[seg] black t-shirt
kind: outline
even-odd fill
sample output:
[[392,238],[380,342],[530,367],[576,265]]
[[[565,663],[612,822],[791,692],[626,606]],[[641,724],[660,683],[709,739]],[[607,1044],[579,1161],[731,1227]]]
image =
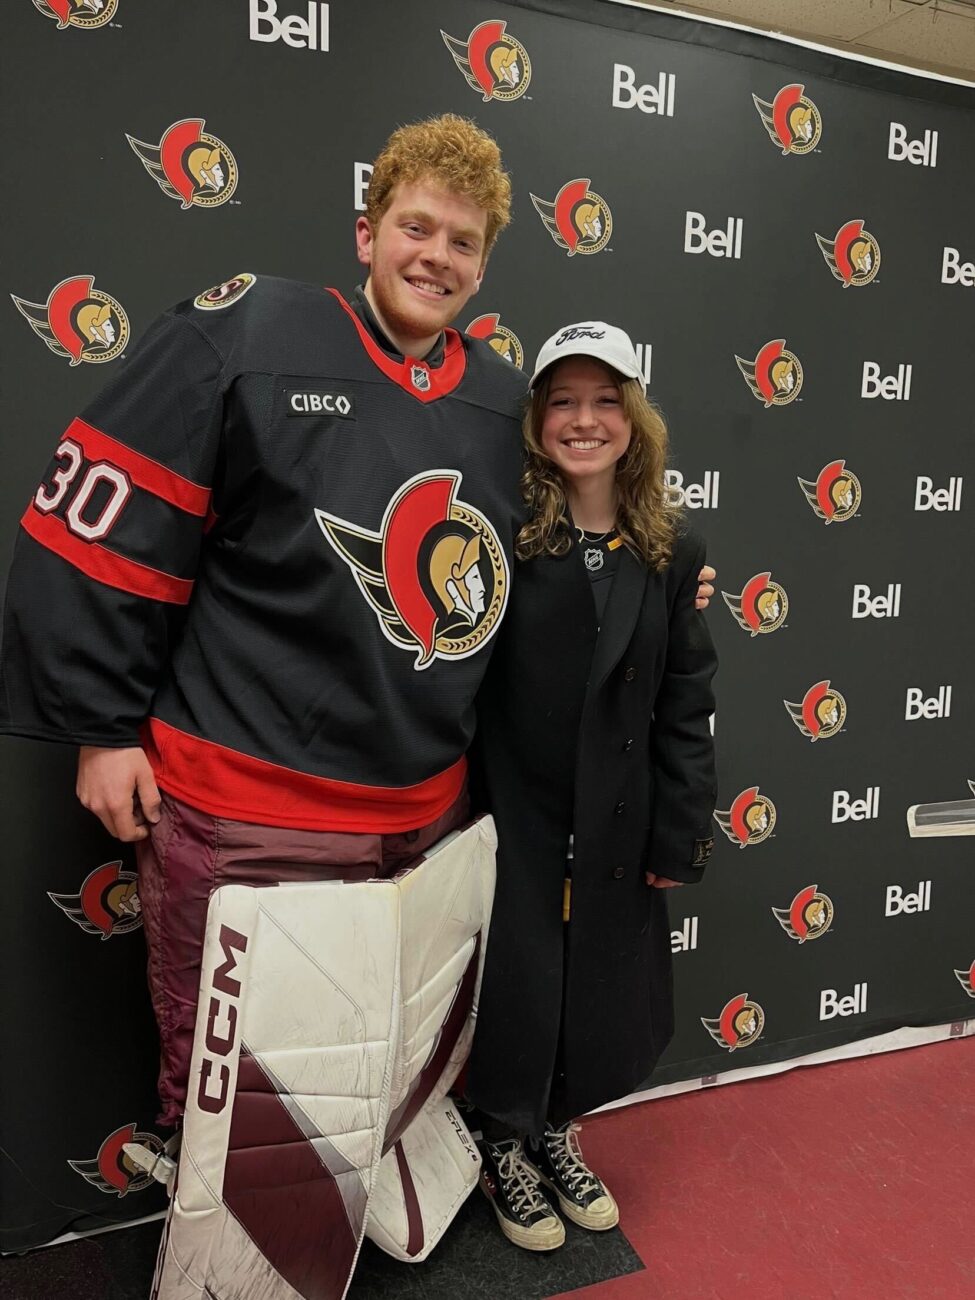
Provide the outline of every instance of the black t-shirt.
[[620,549],[623,543],[615,529],[603,534],[591,534],[579,529],[579,545],[582,559],[590,578],[596,607],[597,619],[602,620],[613,579],[618,567]]

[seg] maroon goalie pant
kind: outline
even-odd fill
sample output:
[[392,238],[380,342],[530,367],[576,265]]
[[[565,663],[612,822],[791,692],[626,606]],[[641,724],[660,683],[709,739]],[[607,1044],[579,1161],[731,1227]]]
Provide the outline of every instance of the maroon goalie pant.
[[469,800],[466,789],[441,817],[420,829],[390,834],[299,831],[214,817],[163,793],[160,819],[148,838],[137,843],[138,886],[148,950],[149,991],[158,1025],[161,1055],[159,1090],[162,1106],[158,1123],[176,1126],[184,1110],[195,1027],[203,944],[210,893],[221,885],[235,883],[266,887],[278,883],[343,879],[352,882],[389,877],[411,863],[447,833],[465,824],[469,816]]

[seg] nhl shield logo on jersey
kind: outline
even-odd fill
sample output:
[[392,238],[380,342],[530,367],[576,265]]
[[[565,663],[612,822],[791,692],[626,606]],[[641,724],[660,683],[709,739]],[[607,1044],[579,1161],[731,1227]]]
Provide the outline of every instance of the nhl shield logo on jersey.
[[975,998],[975,961],[973,961],[968,971],[964,970],[955,969],[954,973],[959,982],[969,997]]
[[752,1045],[761,1035],[765,1022],[765,1013],[758,1003],[749,1000],[746,992],[730,1000],[722,1010],[719,1017],[712,1019],[701,1017],[701,1022],[719,1047],[729,1052]]
[[235,191],[239,179],[235,157],[221,140],[203,130],[205,123],[203,119],[184,119],[173,124],[167,129],[158,145],[148,144],[126,133],[126,138],[148,173],[168,197],[179,201],[183,210],[195,206],[209,208],[224,204]]
[[833,903],[828,896],[818,891],[818,886],[814,884],[806,887],[797,894],[788,908],[771,908],[772,912],[787,935],[800,943],[819,938],[829,930],[834,914]]
[[862,496],[859,478],[847,468],[844,458],[829,463],[822,468],[815,481],[805,480],[798,476],[797,480],[810,507],[816,515],[826,523],[841,522],[854,516],[859,508]]
[[785,589],[778,583],[772,580],[770,570],[751,577],[740,594],[722,592],[723,598],[741,628],[753,636],[774,632],[783,626],[789,607],[789,601]]
[[152,1174],[139,1167],[123,1149],[126,1144],[139,1143],[154,1155],[163,1155],[165,1150],[163,1141],[154,1134],[137,1130],[135,1124],[131,1123],[118,1128],[101,1143],[97,1156],[87,1160],[67,1160],[70,1167],[101,1192],[122,1197],[131,1192],[139,1192],[156,1183]]
[[101,27],[109,22],[117,10],[118,0],[33,0],[36,9],[46,17],[56,20],[58,29],[62,30],[70,26],[85,29]]
[[822,134],[822,119],[819,110],[811,100],[803,95],[804,85],[796,83],[784,86],[777,93],[771,103],[752,94],[753,102],[773,144],[781,149],[782,155],[809,153],[816,148]]
[[457,497],[463,477],[459,471],[439,470],[416,475],[402,485],[387,505],[379,531],[375,532],[316,509],[315,516],[329,544],[349,567],[364,598],[376,614],[382,632],[390,642],[415,654],[414,669],[423,670],[436,659],[463,659],[479,651],[497,629],[508,601],[509,579],[507,561],[495,529],[481,513]]
[[201,310],[218,310],[229,306],[240,299],[256,283],[256,276],[250,273],[241,273],[213,287],[194,298],[194,306]]
[[760,792],[759,787],[752,787],[744,790],[736,797],[728,811],[714,810],[714,819],[731,842],[743,848],[760,843],[772,835],[776,822],[776,809],[771,800]]
[[566,250],[568,255],[598,253],[605,247],[612,233],[613,225],[612,214],[604,199],[589,189],[589,178],[580,178],[569,182],[562,187],[552,203],[530,193],[531,200],[543,223],[557,245]]
[[523,45],[506,32],[506,22],[502,20],[488,20],[478,25],[470,34],[466,42],[456,39],[442,30],[440,34],[457,67],[473,91],[482,95],[483,102],[516,100],[526,92],[531,78],[531,61]]
[[760,350],[753,362],[736,355],[735,359],[739,369],[754,397],[767,409],[772,406],[783,406],[795,400],[799,393],[803,380],[803,369],[795,354],[785,349],[785,339],[768,341]]
[[844,288],[869,284],[875,279],[881,262],[880,247],[875,237],[864,229],[863,219],[847,221],[838,231],[832,241],[816,233],[816,241],[825,261],[835,278],[840,281]]
[[58,894],[48,890],[48,897],[73,921],[88,934],[100,934],[103,940],[134,930],[142,925],[141,906],[137,891],[137,876],[132,872],[122,870],[121,859],[98,867],[85,878],[77,894]]
[[44,304],[35,303],[10,294],[14,304],[33,330],[53,353],[68,360],[72,368],[83,362],[101,363],[113,360],[123,351],[129,337],[129,322],[125,311],[116,299],[94,288],[94,276],[68,277],[53,288]]
[[477,317],[468,324],[465,331],[470,337],[483,339],[501,356],[510,361],[519,368],[523,368],[524,354],[523,346],[515,333],[500,323],[499,313],[488,313]]
[[847,707],[844,697],[830,685],[830,681],[826,679],[809,688],[800,704],[783,701],[789,715],[799,730],[813,742],[837,735],[843,728],[847,713]]

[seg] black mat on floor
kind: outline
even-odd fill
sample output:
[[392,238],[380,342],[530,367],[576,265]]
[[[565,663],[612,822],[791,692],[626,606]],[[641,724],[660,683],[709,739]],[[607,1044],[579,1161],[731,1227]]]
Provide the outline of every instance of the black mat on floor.
[[[347,1300],[497,1300],[501,1296],[540,1300],[643,1269],[641,1261],[619,1229],[606,1233],[587,1233],[567,1223],[567,1243],[554,1253],[532,1254],[510,1245],[502,1238],[487,1200],[477,1192],[467,1200],[450,1230],[429,1261],[411,1266],[397,1262],[366,1241]],[[162,1220],[37,1251],[25,1256],[0,1258],[0,1297],[4,1300],[147,1300]]]

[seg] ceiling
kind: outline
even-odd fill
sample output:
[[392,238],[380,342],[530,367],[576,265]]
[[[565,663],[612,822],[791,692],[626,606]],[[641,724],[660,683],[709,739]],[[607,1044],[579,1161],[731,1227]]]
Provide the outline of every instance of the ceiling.
[[975,82],[975,0],[704,0],[704,4],[685,0],[629,0],[647,7],[723,19],[762,30],[802,38],[855,54]]

